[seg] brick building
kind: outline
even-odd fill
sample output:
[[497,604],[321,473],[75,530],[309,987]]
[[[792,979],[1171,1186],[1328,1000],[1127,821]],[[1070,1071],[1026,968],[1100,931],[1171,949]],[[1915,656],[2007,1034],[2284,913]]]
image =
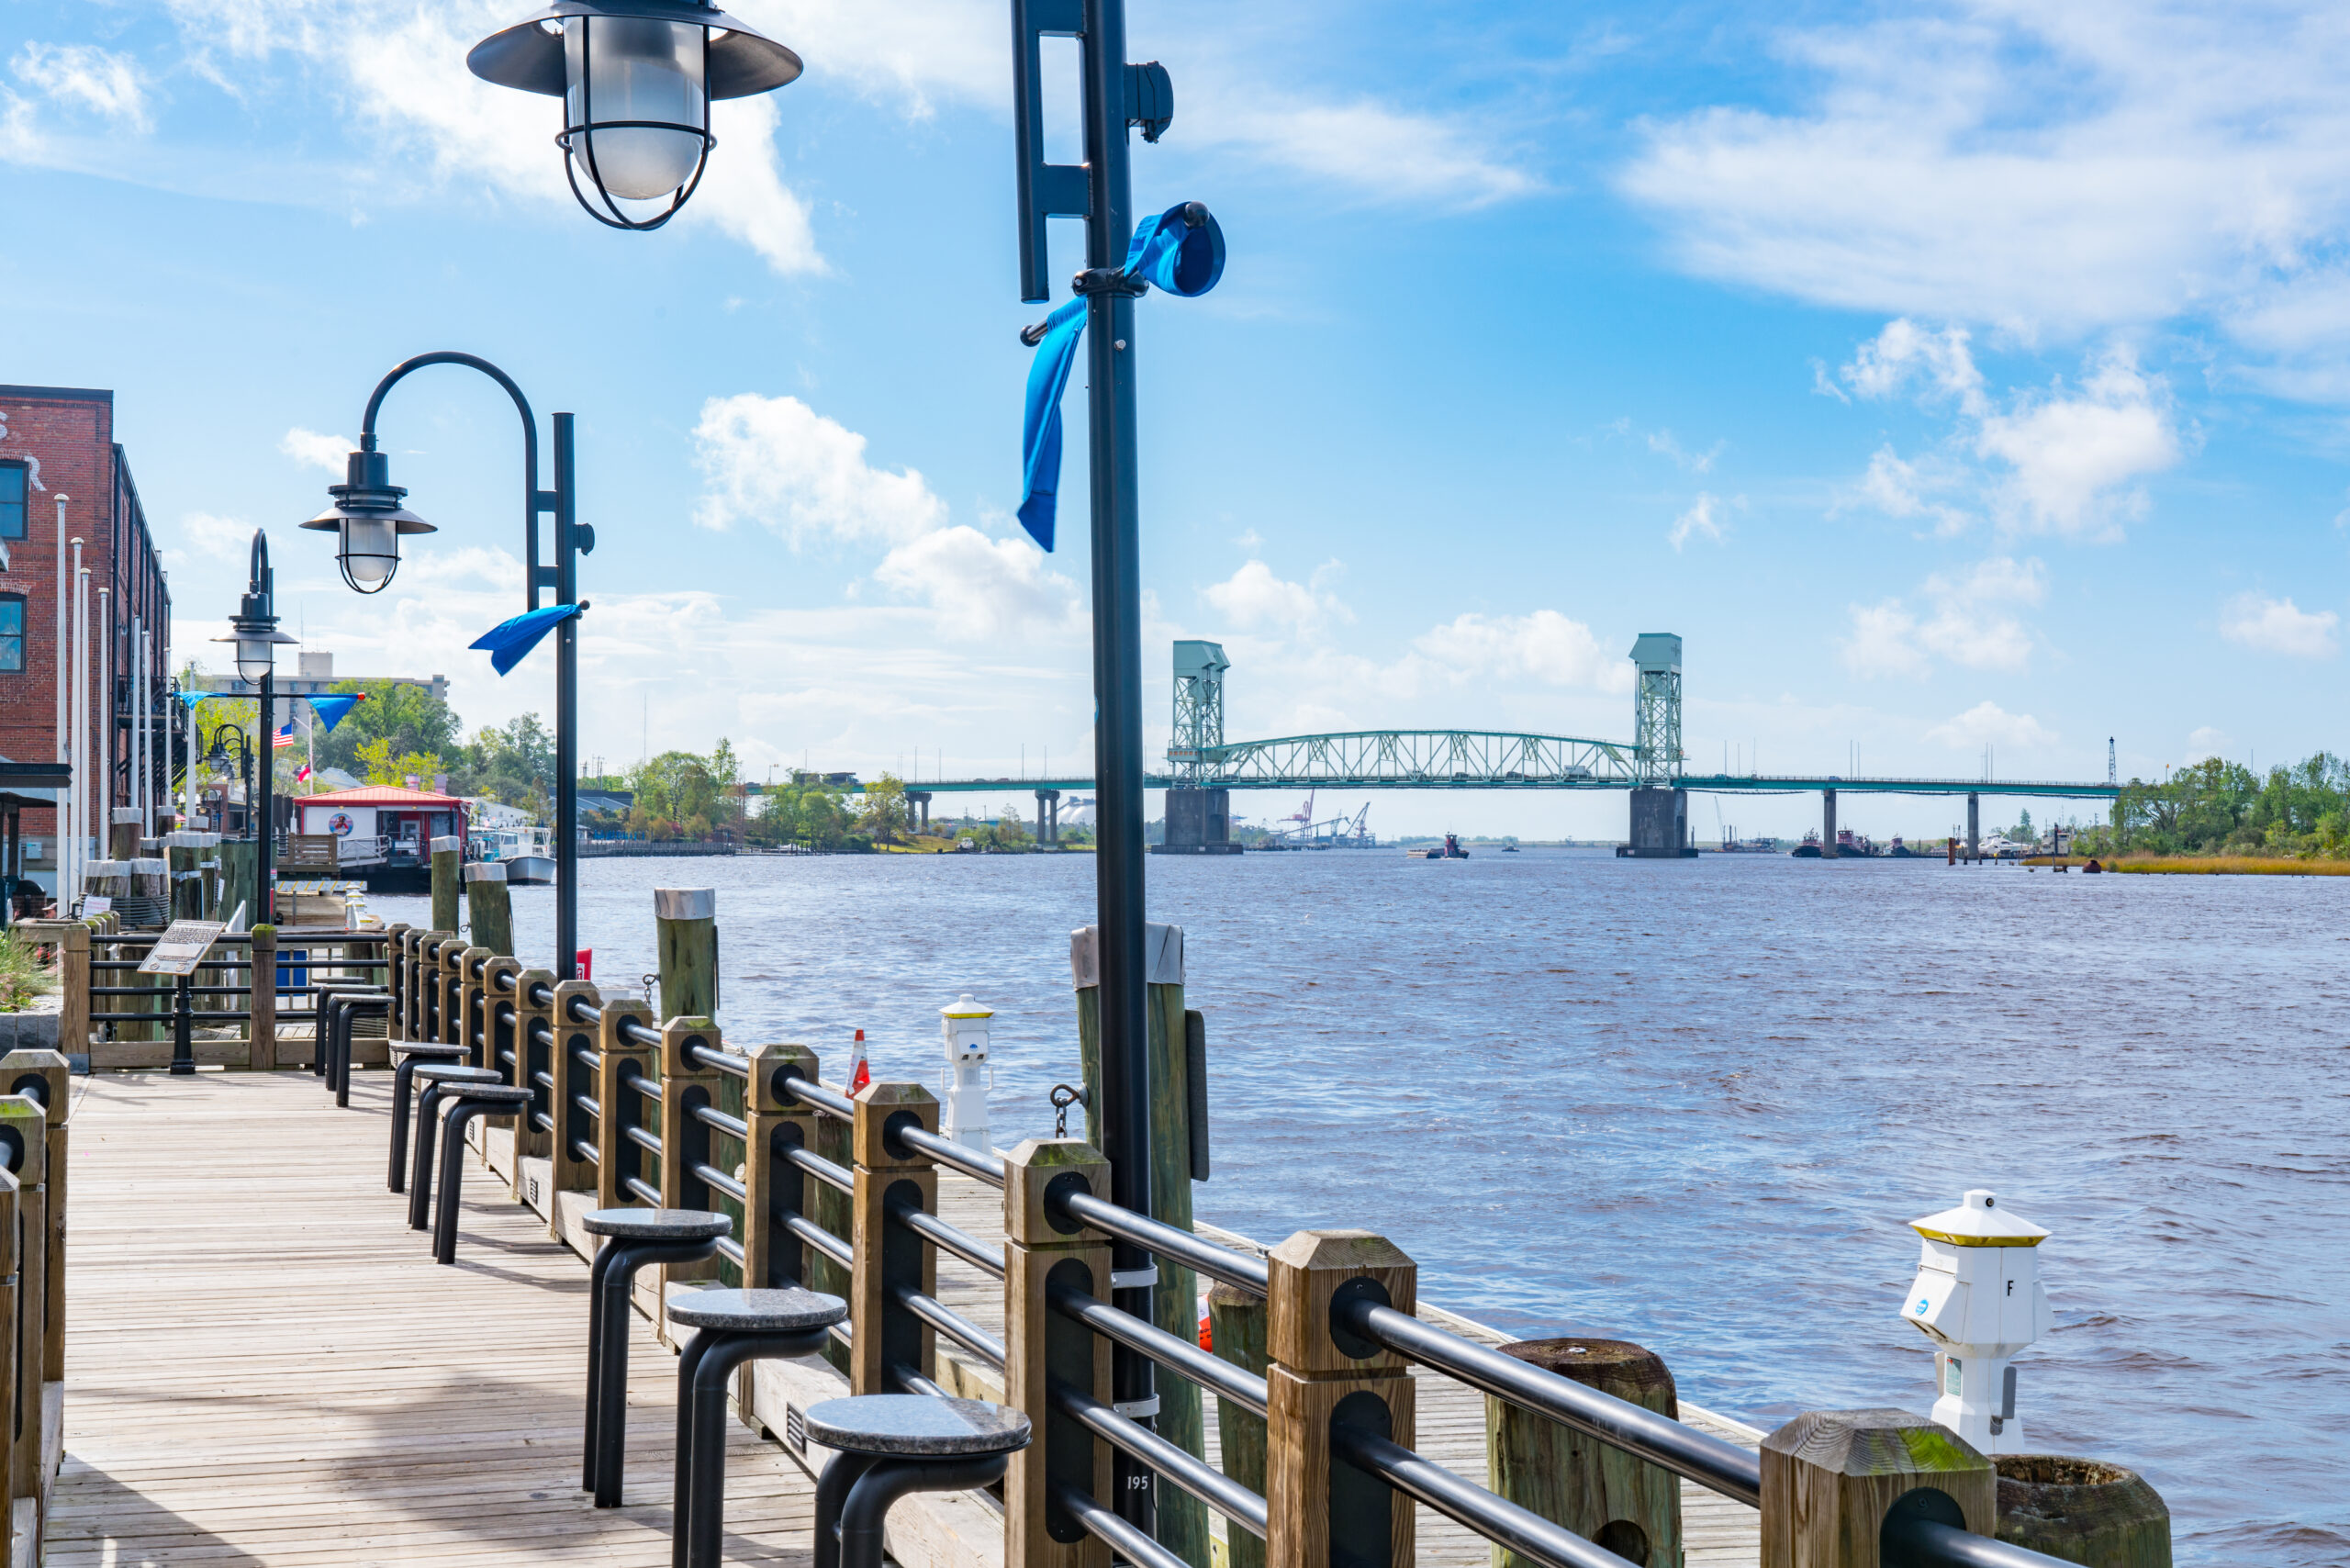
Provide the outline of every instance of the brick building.
[[[114,440],[113,393],[106,390],[0,385],[0,544],[8,559],[0,575],[0,761],[53,763],[59,755],[59,539],[73,540],[82,540],[81,565],[90,572],[91,710],[106,805],[133,805],[132,729],[137,681],[144,681],[157,735],[155,796],[167,797],[171,770],[161,737],[172,703],[166,695],[171,609],[167,583],[121,446]],[[35,876],[54,866],[54,812],[26,805],[21,831],[41,852],[27,857],[26,872]],[[95,638],[109,639],[112,691],[101,689]],[[134,628],[146,632],[146,658],[141,668]]]

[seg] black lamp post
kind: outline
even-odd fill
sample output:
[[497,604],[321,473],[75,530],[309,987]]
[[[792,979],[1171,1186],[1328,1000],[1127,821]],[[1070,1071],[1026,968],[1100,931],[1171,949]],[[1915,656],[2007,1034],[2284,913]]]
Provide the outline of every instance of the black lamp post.
[[[274,571],[269,561],[265,532],[256,529],[252,544],[249,587],[232,621],[230,635],[214,640],[235,644],[238,677],[247,684],[258,686],[262,760],[257,769],[247,753],[249,816],[258,812],[254,925],[274,923],[274,825],[271,820],[271,778],[274,733],[274,652],[276,645],[297,641],[277,631],[278,619],[274,611]],[[257,772],[259,780],[257,802],[252,778]]]
[[[435,530],[401,506],[407,490],[389,483],[387,457],[377,450],[378,409],[394,386],[419,368],[445,364],[475,368],[506,389],[520,418],[524,432],[525,611],[540,610],[542,588],[553,588],[556,605],[576,605],[576,556],[593,550],[594,530],[576,521],[574,415],[563,411],[552,415],[554,488],[539,488],[539,434],[533,412],[518,385],[500,368],[473,354],[441,351],[406,360],[383,377],[367,402],[362,424],[361,450],[349,454],[346,483],[329,487],[334,504],[300,526],[339,534],[338,559],[347,582],[360,593],[380,591],[397,569],[401,537]],[[577,978],[576,615],[557,624],[554,809],[557,866],[555,973],[562,980]],[[539,519],[543,513],[554,519],[554,565],[541,566]]]
[[[682,207],[699,183],[715,140],[709,131],[711,101],[766,93],[796,80],[804,69],[798,55],[734,17],[696,0],[557,0],[554,5],[481,41],[467,55],[473,73],[494,84],[565,99],[563,129],[555,140],[565,154],[565,171],[577,201],[593,218],[610,227],[637,230],[659,228]],[[622,202],[666,205],[633,213]]]
[[[226,768],[233,763],[247,789],[248,833],[252,831],[252,749],[241,727],[225,723],[217,727],[213,733],[212,745],[203,759],[216,768]],[[237,744],[232,747],[229,743],[232,740]]]

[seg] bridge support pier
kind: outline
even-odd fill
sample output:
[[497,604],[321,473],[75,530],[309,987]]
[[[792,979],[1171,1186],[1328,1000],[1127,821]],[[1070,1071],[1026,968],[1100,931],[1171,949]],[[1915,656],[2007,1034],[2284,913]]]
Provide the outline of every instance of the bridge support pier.
[[1061,791],[1051,789],[1039,789],[1035,791],[1037,807],[1036,819],[1038,842],[1040,846],[1058,846],[1058,811]]
[[1155,854],[1239,854],[1242,846],[1229,841],[1229,790],[1221,788],[1175,787],[1165,790],[1165,842],[1151,847]]
[[929,811],[932,796],[928,790],[906,790],[903,795],[912,820],[909,825],[914,833],[927,835],[929,830]]
[[1825,788],[1822,791],[1823,810],[1823,823],[1820,849],[1821,858],[1838,858],[1837,835],[1837,790]]
[[1968,858],[1972,861],[1979,860],[1979,794],[1971,791],[1967,796],[1966,828],[1965,841]]
[[1697,852],[1688,840],[1686,791],[1681,789],[1643,787],[1630,791],[1630,826],[1628,857],[1648,858],[1695,857]]

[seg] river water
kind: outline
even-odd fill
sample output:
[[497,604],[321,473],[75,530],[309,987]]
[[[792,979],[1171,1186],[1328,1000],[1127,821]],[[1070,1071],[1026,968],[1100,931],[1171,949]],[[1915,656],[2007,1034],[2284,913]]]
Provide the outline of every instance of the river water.
[[[1202,1215],[1270,1242],[1304,1226],[1360,1226],[1388,1236],[1421,1263],[1426,1296],[1515,1332],[1609,1332],[1662,1352],[1687,1398],[1769,1428],[1801,1409],[1931,1403],[1931,1360],[1923,1335],[1896,1318],[1919,1249],[1907,1225],[1979,1184],[2053,1234],[2041,1250],[2056,1330],[2020,1361],[2019,1413],[2033,1447],[2111,1460],[2143,1472],[2173,1508],[2179,1562],[2343,1565],[2350,1557],[2350,878],[2080,876],[1914,862],[1827,863],[1763,855],[1658,863],[1546,850],[1430,864],[1383,850],[1151,860],[1151,915],[1186,927],[1190,1002],[1208,1017],[1215,1173],[1196,1193]],[[731,1041],[804,1040],[834,1065],[862,1026],[878,1076],[937,1080],[940,1007],[966,991],[994,1007],[995,1140],[1051,1132],[1047,1088],[1078,1073],[1067,934],[1091,918],[1090,856],[589,860],[582,868],[583,937],[607,986],[653,968],[653,886],[719,888],[723,1020]],[[517,936],[526,956],[552,951],[552,894],[516,890]],[[375,899],[385,919],[422,921],[422,901]]]

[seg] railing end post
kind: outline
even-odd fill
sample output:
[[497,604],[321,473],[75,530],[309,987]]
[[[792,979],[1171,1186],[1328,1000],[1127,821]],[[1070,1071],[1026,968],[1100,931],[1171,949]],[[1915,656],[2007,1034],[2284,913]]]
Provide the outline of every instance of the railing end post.
[[1806,1412],[1769,1434],[1762,1443],[1761,1568],[1881,1568],[1881,1538],[1886,1518],[1904,1498],[1920,1491],[1941,1495],[1926,1502],[1975,1533],[1993,1534],[1997,1527],[1997,1479],[1992,1462],[1954,1433],[1924,1417],[1891,1407]]

